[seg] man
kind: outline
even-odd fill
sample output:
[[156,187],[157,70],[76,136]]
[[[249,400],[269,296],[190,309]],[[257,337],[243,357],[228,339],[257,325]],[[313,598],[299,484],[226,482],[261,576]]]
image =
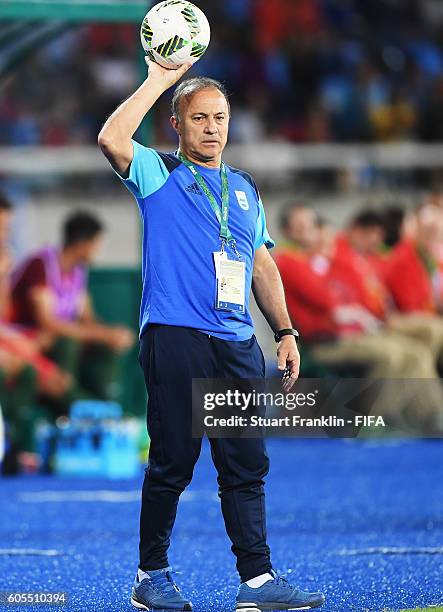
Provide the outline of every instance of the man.
[[434,276],[437,271],[436,253],[442,239],[443,214],[441,209],[431,204],[427,204],[416,211],[415,235],[401,239],[392,252],[386,276],[387,285],[391,293],[397,309],[403,313],[427,313],[434,316],[437,312],[437,305],[433,287]]
[[369,209],[360,211],[351,221],[345,231],[337,236],[335,241],[334,266],[345,276],[349,270],[350,277],[349,281],[355,285],[361,295],[361,304],[374,316],[379,319],[384,319],[387,313],[389,301],[388,293],[376,272],[376,263],[378,255],[382,248],[384,236],[383,217],[376,212]]
[[12,259],[9,247],[12,205],[0,192],[0,401],[7,426],[8,448],[2,468],[3,473],[16,473],[22,469],[36,469],[38,465],[38,457],[35,453],[34,434],[35,417],[33,407],[35,405],[37,393],[56,401],[69,391],[71,380],[69,376],[41,354],[38,343],[11,324],[11,279]]
[[440,309],[439,288],[441,284],[438,266],[438,253],[442,242],[443,230],[443,214],[440,208],[431,203],[425,203],[417,209],[413,218],[409,215],[402,227],[403,236],[396,246],[384,257],[380,255],[384,231],[383,218],[375,212],[370,210],[363,211],[354,218],[346,231],[336,240],[335,268],[341,270],[352,269],[359,279],[359,284],[364,290],[362,294],[362,304],[375,316],[384,321],[386,328],[391,332],[418,340],[431,350],[435,363],[441,363],[443,344],[443,320],[438,314]]
[[443,239],[443,212],[440,207],[425,202],[415,210],[413,231],[406,233],[391,252],[385,275],[385,281],[398,313],[390,318],[389,325],[397,331],[418,339],[428,345],[436,361],[441,367],[443,362],[443,330],[441,282],[441,274],[439,268],[439,255]]
[[315,212],[299,203],[285,210],[281,218],[281,229],[286,241],[280,245],[275,256],[275,260],[279,269],[285,289],[287,303],[291,318],[296,321],[304,344],[313,344],[317,342],[333,341],[337,339],[339,333],[335,313],[338,303],[325,281],[328,272],[330,268],[330,246],[326,246],[327,252],[320,243],[321,238],[320,231],[326,232],[326,224],[320,230],[316,225],[316,217]]
[[[148,79],[107,121],[99,136],[99,146],[137,200],[143,222],[143,294],[141,310],[141,361],[149,393],[148,430],[151,441],[148,466],[143,487],[140,527],[140,561],[131,600],[135,608],[192,610],[192,603],[178,592],[170,573],[167,552],[180,494],[189,483],[201,448],[201,439],[193,439],[191,430],[192,378],[263,378],[264,361],[254,335],[247,302],[251,287],[259,305],[274,332],[279,332],[278,367],[289,372],[284,387],[289,390],[299,374],[299,356],[278,271],[267,249],[273,245],[266,229],[263,207],[253,180],[245,173],[223,165],[221,158],[227,141],[230,111],[224,86],[212,79],[198,78],[185,81],[175,90],[171,123],[179,138],[179,152],[166,155],[144,147],[131,139],[143,119],[162,94],[182,77],[189,66],[170,71],[150,62]],[[277,575],[272,568],[266,537],[263,485],[269,467],[263,439],[210,439],[212,456],[216,467],[223,515],[241,579],[237,597],[237,608],[277,609],[282,610],[316,607],[324,602],[323,594],[302,592]],[[236,280],[226,272],[235,269]]]
[[97,397],[101,399],[113,399],[117,376],[117,355],[128,349],[133,343],[133,335],[130,330],[120,327],[106,325],[96,321],[87,288],[87,270],[94,259],[101,243],[103,228],[102,223],[88,212],[77,212],[70,215],[63,226],[63,243],[61,248],[48,247],[35,254],[18,267],[13,276],[12,291],[12,321],[26,328],[58,365],[71,374],[77,385],[75,389],[71,389],[65,404],[78,397]]
[[[335,260],[335,244],[326,232],[326,240],[321,240],[315,214],[311,209],[303,205],[289,207],[282,218],[281,230],[287,241],[278,251],[276,258],[286,292],[290,315],[297,319],[303,337],[310,345],[310,352],[317,361],[326,366],[363,365],[368,369],[368,375],[379,379],[392,380],[393,384],[384,383],[379,405],[371,408],[375,411],[379,410],[393,422],[401,426],[412,424],[423,431],[434,431],[441,426],[443,400],[443,392],[438,378],[432,353],[426,344],[382,326],[383,322],[375,318],[367,306],[373,303],[372,297],[361,277],[359,265],[354,261],[358,254],[344,258],[342,254]],[[405,386],[405,392],[397,379],[423,379],[423,384]]]

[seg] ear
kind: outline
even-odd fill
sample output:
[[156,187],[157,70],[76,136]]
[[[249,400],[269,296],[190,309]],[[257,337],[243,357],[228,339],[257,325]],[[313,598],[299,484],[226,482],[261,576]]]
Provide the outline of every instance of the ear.
[[181,135],[180,122],[175,118],[177,117],[173,116],[170,119],[170,123],[172,127],[178,135]]

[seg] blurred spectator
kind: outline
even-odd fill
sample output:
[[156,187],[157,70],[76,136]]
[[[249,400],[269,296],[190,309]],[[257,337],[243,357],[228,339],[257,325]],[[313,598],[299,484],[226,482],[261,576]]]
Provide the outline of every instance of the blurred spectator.
[[[314,212],[303,205],[289,207],[282,217],[281,226],[284,235],[287,240],[277,252],[276,258],[287,293],[288,306],[301,330],[305,341],[309,342],[328,339],[336,339],[341,336],[368,331],[375,331],[379,322],[360,301],[364,290],[358,271],[352,264],[344,266],[341,252],[337,258],[337,243],[329,226],[324,222],[319,226]],[[316,288],[311,295],[310,288]]]
[[390,99],[384,103],[377,106],[371,113],[371,119],[375,132],[375,138],[380,141],[411,140],[417,119],[416,114],[416,110],[407,96],[399,91],[395,91],[390,94]]
[[299,205],[287,209],[283,214],[281,220],[281,229],[286,240],[278,249],[275,256],[285,288],[288,308],[294,322],[298,327],[303,338],[303,342],[310,343],[318,341],[334,340],[340,336],[335,314],[335,309],[338,305],[332,293],[325,285],[325,278],[329,268],[329,259],[323,248],[321,254],[325,259],[320,266],[317,260],[311,261],[318,254],[319,235],[315,225],[315,215],[313,211],[303,206]]
[[437,270],[437,263],[435,256],[439,244],[442,238],[443,220],[443,211],[434,205],[426,205],[418,210],[416,214],[416,228],[414,236],[402,239],[396,246],[391,255],[388,271],[386,275],[386,282],[394,300],[396,308],[401,312],[409,313],[414,312],[421,312],[434,313],[438,310],[434,294],[433,277]]
[[[340,261],[340,271],[334,268],[335,248],[324,222],[318,226],[314,212],[301,204],[287,209],[282,218],[282,230],[287,242],[277,251],[276,260],[285,288],[289,311],[295,325],[299,327],[303,343],[308,344],[311,353],[317,361],[327,366],[365,365],[371,377],[387,379],[438,378],[432,354],[425,344],[387,329],[381,330],[381,323],[359,301],[362,284],[360,273],[350,260],[344,285],[343,267],[344,261]],[[414,422],[432,428],[438,427],[443,407],[443,392],[440,385],[424,385],[419,391],[427,396],[419,412],[409,413]],[[414,403],[408,393],[403,394],[396,384],[392,388],[386,385],[382,405],[383,412],[395,420],[402,419],[404,410],[413,407]],[[372,248],[373,237],[364,237],[361,242]],[[355,235],[360,235],[360,229],[353,227]],[[342,284],[337,288],[337,278]]]
[[354,299],[385,325],[384,329],[426,344],[431,352],[437,366],[443,358],[443,319],[439,316],[429,316],[434,310],[434,302],[436,312],[443,296],[440,280],[440,270],[437,259],[438,248],[443,242],[443,209],[427,204],[419,208],[414,224],[405,214],[400,231],[406,232],[396,247],[387,253],[383,253],[384,225],[383,216],[371,210],[364,210],[356,215],[345,232],[337,238],[335,255],[331,270],[331,278],[335,281],[338,275],[349,291],[353,292]]
[[0,349],[3,355],[2,364],[5,371],[15,371],[23,365],[28,364],[32,365],[38,374],[38,385],[40,392],[50,396],[58,397],[67,391],[70,385],[70,379],[62,372],[40,354],[38,343],[35,339],[27,337],[11,324],[12,316],[12,305],[10,276],[12,265],[12,260],[10,256],[8,242],[12,208],[11,204],[0,194]]
[[426,202],[416,210],[414,222],[406,226],[407,231],[391,253],[385,276],[385,281],[400,315],[391,315],[388,322],[390,328],[426,343],[441,369],[443,362],[443,300],[442,264],[440,259],[443,240],[443,209]]
[[[194,74],[204,73],[224,81],[232,94],[233,117],[240,112],[234,139],[248,142],[271,136],[297,142],[361,141],[442,140],[443,55],[440,36],[442,13],[436,0],[372,0],[368,3],[349,0],[231,0],[222,3],[207,0],[204,7],[212,26],[212,40],[208,51],[193,69]],[[126,24],[93,24],[65,33],[29,58],[8,78],[0,104],[0,143],[13,145],[36,144],[58,145],[80,143],[95,144],[96,135],[108,114],[145,74],[138,71],[140,48],[138,26]],[[164,106],[158,109],[155,124],[163,125],[169,113],[168,93]],[[161,129],[155,132],[158,139],[174,141],[171,131]],[[258,108],[249,92],[256,90],[258,83],[260,87]]]
[[331,278],[335,285],[337,291],[340,286],[345,293],[351,291],[354,297],[355,302],[358,303],[379,320],[383,320],[387,316],[388,304],[388,294],[376,271],[379,266],[379,255],[384,237],[383,219],[379,214],[371,210],[361,210],[352,220],[344,232],[336,237],[335,250],[331,271]]
[[12,320],[26,329],[44,348],[47,354],[64,370],[70,373],[76,384],[69,398],[94,396],[103,399],[110,399],[115,396],[118,383],[118,356],[132,346],[134,339],[130,329],[102,324],[96,320],[87,289],[87,274],[89,265],[93,262],[101,242],[103,227],[100,221],[87,212],[76,212],[67,219],[63,228],[63,242],[61,248],[48,247],[32,256],[17,268],[13,276],[12,299]]
[[33,443],[34,411],[38,392],[47,397],[58,399],[68,393],[71,385],[71,378],[40,354],[38,343],[10,324],[11,307],[10,284],[11,258],[9,252],[9,232],[12,210],[11,204],[0,193],[0,403],[3,408],[7,426],[8,448],[3,469],[6,473],[13,473],[19,470],[21,466],[31,467],[36,465]]

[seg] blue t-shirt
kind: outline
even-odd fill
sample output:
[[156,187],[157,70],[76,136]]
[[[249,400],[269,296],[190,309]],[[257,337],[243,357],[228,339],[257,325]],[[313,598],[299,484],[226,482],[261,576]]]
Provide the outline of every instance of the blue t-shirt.
[[[254,251],[263,245],[271,248],[274,244],[267,231],[264,210],[257,188],[252,178],[246,173],[227,166],[230,196],[229,209],[229,228],[245,261],[246,277],[246,301],[244,314],[216,310],[214,306],[216,286],[213,253],[220,250],[219,223],[208,199],[198,185],[189,169],[173,154],[160,153],[133,141],[134,155],[128,179],[121,179],[136,198],[143,223],[143,243],[142,266],[143,288],[140,318],[140,334],[151,323],[190,327],[225,340],[234,341],[250,339],[254,331],[249,309],[249,295],[251,290]],[[219,170],[196,165],[221,207],[221,179]]]

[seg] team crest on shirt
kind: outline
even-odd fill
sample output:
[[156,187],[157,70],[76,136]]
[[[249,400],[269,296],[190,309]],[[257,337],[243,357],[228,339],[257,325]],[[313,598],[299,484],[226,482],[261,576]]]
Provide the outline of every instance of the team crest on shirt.
[[243,191],[235,191],[238,203],[241,208],[246,211],[249,210],[249,203],[247,199],[246,193]]

